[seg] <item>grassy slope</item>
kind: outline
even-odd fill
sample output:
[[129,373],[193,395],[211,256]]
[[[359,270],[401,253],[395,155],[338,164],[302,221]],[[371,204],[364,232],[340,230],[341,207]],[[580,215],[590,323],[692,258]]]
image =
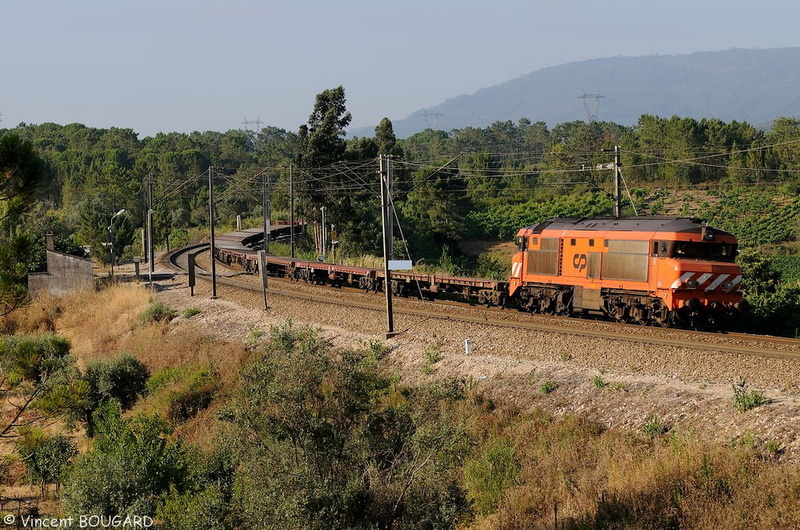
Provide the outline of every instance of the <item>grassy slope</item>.
[[[494,528],[550,527],[555,519],[568,527],[604,527],[609,524],[645,528],[675,525],[694,528],[787,527],[800,526],[800,467],[780,462],[778,451],[759,449],[746,443],[734,447],[710,446],[695,439],[689,431],[650,435],[605,429],[575,417],[557,418],[542,412],[523,413],[502,403],[488,403],[479,395],[469,393],[457,408],[475,442],[471,455],[464,463],[464,485],[476,510],[465,521],[465,527]],[[149,295],[142,289],[124,286],[62,299],[41,300],[4,321],[6,331],[26,332],[53,329],[70,337],[80,364],[129,350],[164,380],[150,396],[142,400],[132,412],[156,412],[166,415],[173,395],[183,392],[200,371],[212,371],[221,385],[211,408],[186,421],[177,423],[175,436],[203,447],[212,443],[217,430],[215,410],[237,384],[236,371],[249,354],[245,345],[220,343],[190,325],[140,324],[138,317],[149,303]]]

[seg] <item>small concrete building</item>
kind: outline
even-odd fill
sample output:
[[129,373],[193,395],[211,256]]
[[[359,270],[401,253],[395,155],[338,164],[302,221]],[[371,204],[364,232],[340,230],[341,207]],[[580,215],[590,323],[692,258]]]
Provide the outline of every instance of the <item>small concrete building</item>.
[[47,291],[55,295],[61,295],[69,291],[79,289],[93,289],[95,285],[91,260],[70,255],[55,251],[52,234],[47,233],[47,273],[33,273],[28,275],[28,287],[30,295],[34,297],[43,291]]

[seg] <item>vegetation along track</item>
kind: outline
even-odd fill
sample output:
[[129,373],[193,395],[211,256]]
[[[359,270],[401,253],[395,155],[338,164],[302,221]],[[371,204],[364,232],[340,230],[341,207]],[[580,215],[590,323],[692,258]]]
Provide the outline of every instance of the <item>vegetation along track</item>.
[[[800,340],[777,337],[731,333],[706,332],[666,328],[653,328],[634,325],[559,317],[533,316],[525,313],[495,308],[486,308],[453,302],[423,302],[416,300],[395,298],[394,311],[401,314],[412,315],[427,319],[439,319],[519,329],[559,333],[599,339],[645,343],[667,347],[680,347],[719,352],[789,359],[800,359]],[[384,298],[354,289],[312,286],[301,290],[280,287],[299,284],[278,278],[270,278],[269,293],[306,300],[316,303],[337,305],[385,312]],[[261,291],[261,286],[252,276],[239,273],[217,275],[217,282],[230,287],[252,291]],[[190,253],[207,255],[208,244],[190,246],[176,251],[167,256],[169,264],[173,269],[184,272],[188,269],[187,258]],[[198,266],[198,278],[209,281],[210,273]],[[334,297],[330,293],[342,293]]]

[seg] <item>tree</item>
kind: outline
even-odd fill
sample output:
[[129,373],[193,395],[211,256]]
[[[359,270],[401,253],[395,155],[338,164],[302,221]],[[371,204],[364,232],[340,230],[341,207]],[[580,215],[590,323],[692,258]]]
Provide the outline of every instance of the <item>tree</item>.
[[49,435],[40,429],[27,429],[23,434],[19,447],[19,454],[29,474],[29,480],[31,484],[39,482],[42,494],[45,493],[46,484],[52,483],[56,485],[56,490],[60,489],[62,473],[68,463],[77,453],[77,445],[66,436],[61,434]]
[[42,159],[36,154],[32,143],[21,139],[18,135],[10,133],[0,137],[0,203],[2,207],[0,214],[0,220],[5,221],[11,217],[20,215],[33,205],[36,198],[39,186],[44,174],[44,165]]
[[402,155],[402,149],[398,146],[392,123],[388,118],[384,117],[376,128],[375,131],[375,141],[377,145],[379,154],[393,155],[398,156]]
[[97,360],[87,365],[84,379],[88,385],[89,393],[85,409],[80,412],[81,419],[86,423],[87,435],[91,437],[94,433],[93,413],[106,401],[116,400],[124,411],[131,408],[138,398],[140,394],[144,393],[149,372],[145,365],[130,354],[124,353],[114,359],[108,360]]
[[32,143],[21,139],[17,134],[7,134],[0,137],[0,219],[3,237],[0,241],[0,315],[7,314],[19,307],[27,300],[26,276],[29,271],[28,267],[30,251],[19,237],[12,235],[12,228],[20,223],[19,217],[34,205],[41,180],[44,173],[44,165],[41,158],[35,152]]
[[317,95],[313,111],[308,119],[306,154],[304,161],[304,167],[321,167],[343,159],[346,149],[346,143],[344,139],[346,133],[345,129],[350,123],[352,118],[345,106],[346,101],[344,88],[340,86],[333,89],[327,89]]
[[0,338],[0,396],[9,406],[10,412],[0,423],[0,437],[16,437],[20,428],[27,427],[39,422],[46,416],[55,416],[80,409],[84,406],[87,396],[86,388],[80,383],[74,359],[69,353],[70,345],[68,339],[51,333],[37,336],[15,335]]

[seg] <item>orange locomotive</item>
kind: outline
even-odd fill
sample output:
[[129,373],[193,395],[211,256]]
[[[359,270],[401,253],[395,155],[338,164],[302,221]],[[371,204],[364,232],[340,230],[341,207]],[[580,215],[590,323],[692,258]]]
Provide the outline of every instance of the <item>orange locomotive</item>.
[[666,326],[676,325],[713,326],[745,308],[740,289],[741,269],[735,262],[737,240],[733,235],[707,226],[696,219],[669,217],[631,217],[627,218],[559,218],[521,229],[517,235],[519,249],[512,259],[512,268],[507,295],[524,309],[536,313],[567,315],[573,313],[602,313],[617,321]]

